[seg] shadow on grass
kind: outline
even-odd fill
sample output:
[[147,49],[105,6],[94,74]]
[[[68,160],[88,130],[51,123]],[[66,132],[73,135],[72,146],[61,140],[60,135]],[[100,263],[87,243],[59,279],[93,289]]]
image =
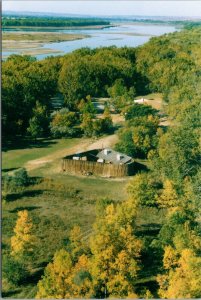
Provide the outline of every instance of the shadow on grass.
[[4,292],[2,290],[2,298],[11,298],[11,296],[15,295],[17,293],[21,292],[21,289],[17,289],[17,290],[8,291]]
[[56,141],[53,141],[52,138],[43,138],[37,139],[35,140],[26,138],[22,139],[23,138],[20,138],[16,139],[12,139],[5,141],[3,141],[2,146],[2,151],[15,150],[20,149],[37,148],[41,148],[48,147],[54,144],[56,144]]
[[9,168],[7,169],[2,169],[2,172],[8,172],[13,171],[19,168]]
[[146,165],[135,161],[134,164],[134,168],[135,166],[136,173],[142,171],[147,171],[148,169]]
[[145,293],[145,290],[149,290],[155,298],[156,296],[157,298],[157,291],[159,287],[159,286],[156,280],[150,279],[145,282],[139,283],[136,284],[136,291],[138,295],[138,293],[140,294],[144,291]]
[[39,206],[25,206],[23,207],[18,207],[14,209],[9,211],[11,213],[15,213],[19,211],[25,210],[30,211],[42,208]]
[[6,200],[8,202],[10,202],[18,200],[24,197],[34,197],[42,194],[43,192],[43,190],[33,190],[29,191],[24,191],[19,193],[15,193],[7,195]]
[[41,278],[44,273],[44,269],[42,268],[40,268],[40,269],[36,271],[32,274],[28,275],[26,278],[25,277],[21,283],[24,285],[37,284],[38,282]]
[[160,224],[155,223],[152,223],[148,224],[143,224],[139,226],[139,228],[136,233],[139,236],[156,236],[159,232],[161,228],[162,225]]
[[133,166],[131,170],[130,168],[129,175],[130,176],[131,176],[135,175],[140,172],[145,171],[149,170],[148,169],[147,166],[141,163],[134,161],[134,166]]

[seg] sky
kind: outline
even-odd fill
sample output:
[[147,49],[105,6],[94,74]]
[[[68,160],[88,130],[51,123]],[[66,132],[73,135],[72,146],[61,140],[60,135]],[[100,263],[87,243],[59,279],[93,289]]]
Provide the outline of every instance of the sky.
[[22,11],[37,12],[45,12],[64,13],[73,14],[96,15],[104,16],[105,15],[124,15],[157,16],[176,16],[201,17],[201,1],[169,1],[163,1],[165,0],[157,1],[145,1],[141,0],[139,1],[135,0],[130,1],[122,0],[93,0],[87,1],[85,0],[79,1],[76,0],[72,1],[65,0],[67,1],[52,0],[54,1],[38,0],[31,1],[27,0],[21,1],[16,0],[14,1],[6,0],[2,0],[2,10]]

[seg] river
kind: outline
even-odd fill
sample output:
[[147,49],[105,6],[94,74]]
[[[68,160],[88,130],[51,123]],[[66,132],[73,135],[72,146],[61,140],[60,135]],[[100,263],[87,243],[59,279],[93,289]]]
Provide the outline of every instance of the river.
[[[41,49],[49,49],[62,51],[64,53],[56,53],[50,54],[46,53],[35,55],[38,59],[42,59],[50,55],[60,55],[71,52],[75,50],[83,47],[87,47],[92,48],[114,46],[121,47],[125,46],[130,47],[135,47],[143,44],[149,41],[152,36],[158,36],[162,35],[166,33],[170,33],[179,30],[172,26],[167,25],[163,25],[141,24],[119,23],[113,27],[109,27],[101,29],[64,29],[52,30],[53,32],[58,32],[77,34],[81,34],[88,35],[89,37],[79,40],[60,42],[44,44]],[[3,51],[1,55],[9,55],[15,53],[20,53],[16,51],[10,52]],[[13,30],[9,30],[9,32],[14,32]],[[49,33],[51,30],[48,30]]]

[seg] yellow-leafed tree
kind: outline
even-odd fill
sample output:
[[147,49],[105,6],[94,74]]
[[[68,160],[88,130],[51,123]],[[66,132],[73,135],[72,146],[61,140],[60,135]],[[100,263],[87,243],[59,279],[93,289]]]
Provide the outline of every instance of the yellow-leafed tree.
[[139,269],[139,259],[141,248],[141,242],[134,236],[133,229],[131,225],[133,216],[128,214],[130,207],[125,203],[124,207],[120,205],[115,208],[113,204],[109,205],[106,209],[105,216],[97,220],[94,227],[95,233],[91,240],[91,248],[93,256],[92,259],[92,267],[91,271],[93,279],[94,287],[97,297],[105,297],[109,296],[114,297],[125,297],[134,292],[134,283],[137,277],[137,273]]
[[38,291],[36,297],[37,299],[46,298],[60,299],[73,298],[90,298],[92,295],[92,287],[91,276],[89,272],[89,262],[87,256],[85,255],[80,256],[76,264],[73,266],[73,261],[71,256],[69,252],[64,249],[61,249],[55,253],[52,263],[49,263],[45,270],[44,276],[42,278],[38,283]]
[[72,281],[71,268],[72,270],[72,260],[69,253],[66,250],[62,249],[55,253],[52,263],[49,263],[45,270],[44,276],[41,278],[43,279],[38,282],[38,291],[36,297],[37,298],[49,298],[62,299],[69,298],[71,297],[70,293]]
[[167,179],[164,183],[164,187],[162,192],[157,198],[157,202],[161,208],[169,208],[178,206],[179,202],[178,197],[176,192],[172,181]]
[[180,258],[178,259],[177,264],[174,268],[169,266],[169,271],[167,274],[158,276],[158,281],[160,286],[159,293],[160,298],[166,298],[170,299],[175,298],[184,298],[182,299],[191,298],[201,298],[201,257],[197,255],[193,250],[189,249],[184,249],[181,254]]
[[33,225],[32,220],[29,216],[27,210],[23,210],[18,212],[18,217],[15,228],[14,229],[15,234],[11,239],[11,254],[17,258],[24,257],[24,255],[28,255],[31,256],[34,250],[34,246],[36,242],[36,238],[33,233]]

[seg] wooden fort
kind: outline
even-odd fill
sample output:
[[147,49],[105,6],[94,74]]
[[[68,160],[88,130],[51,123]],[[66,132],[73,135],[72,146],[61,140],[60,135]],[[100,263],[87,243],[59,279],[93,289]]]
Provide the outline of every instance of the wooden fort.
[[62,171],[73,174],[92,175],[96,175],[104,177],[122,177],[132,175],[135,173],[134,162],[132,158],[124,154],[115,151],[111,149],[97,149],[94,150],[78,153],[64,157],[62,160]]

